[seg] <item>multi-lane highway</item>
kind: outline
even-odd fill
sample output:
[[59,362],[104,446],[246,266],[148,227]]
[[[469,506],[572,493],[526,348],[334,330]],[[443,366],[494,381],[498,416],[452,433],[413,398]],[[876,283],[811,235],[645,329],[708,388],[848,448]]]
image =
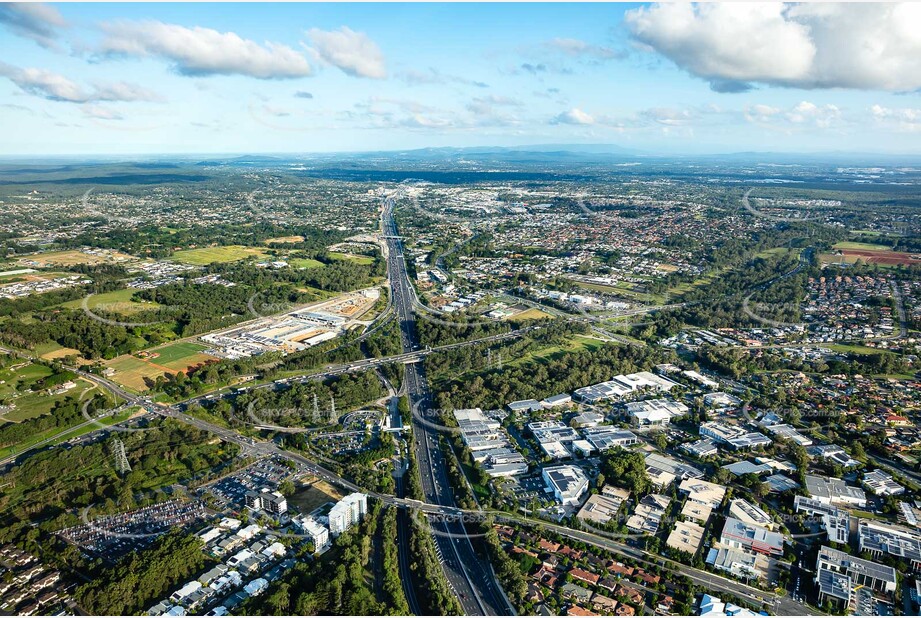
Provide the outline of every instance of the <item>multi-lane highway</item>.
[[[493,575],[487,560],[477,554],[466,532],[464,524],[456,518],[436,517],[430,521],[447,580],[458,598],[465,613],[472,615],[511,615],[515,613]],[[432,409],[432,402],[422,363],[412,363],[405,366],[404,387],[414,414],[413,430],[415,454],[425,502],[452,508],[455,503],[443,456],[438,446],[439,434],[430,427],[415,420],[416,414]],[[420,350],[413,310],[416,300],[406,269],[402,243],[393,218],[394,199],[390,198],[385,201],[381,222],[383,235],[387,243],[387,271],[395,312],[399,321],[401,342],[404,353],[410,354]]]

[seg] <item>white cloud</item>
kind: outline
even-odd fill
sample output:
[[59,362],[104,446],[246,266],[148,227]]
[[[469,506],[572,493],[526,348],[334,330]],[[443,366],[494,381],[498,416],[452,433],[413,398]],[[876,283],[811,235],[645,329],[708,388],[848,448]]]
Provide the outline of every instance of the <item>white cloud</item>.
[[352,76],[376,79],[384,79],[387,75],[384,57],[379,47],[366,34],[354,31],[344,26],[337,31],[325,31],[315,28],[310,30],[308,34],[314,46],[313,51],[325,62],[337,67],[347,74]]
[[110,108],[93,104],[82,105],[82,111],[84,115],[89,118],[104,120],[123,120],[123,116],[116,111]]
[[39,3],[5,2],[0,4],[0,22],[16,34],[33,40],[43,47],[52,48],[56,46],[57,30],[67,25],[66,22],[57,9],[49,5]]
[[634,38],[643,45],[662,54],[690,73],[709,81],[714,90],[728,92],[747,90],[753,83],[804,88],[842,88],[911,91],[921,87],[921,4],[823,4],[745,3],[716,3],[712,4],[659,4],[627,11],[625,21]]
[[779,108],[762,104],[756,104],[750,106],[745,109],[744,114],[745,119],[754,123],[765,123],[770,121],[778,114],[782,112]]
[[571,57],[586,57],[598,60],[608,60],[621,57],[624,55],[608,47],[591,44],[578,39],[568,38],[555,38],[545,43],[546,47],[564,54]]
[[786,115],[787,120],[795,124],[813,124],[818,127],[822,128],[826,128],[830,126],[840,118],[841,113],[838,107],[834,105],[825,105],[819,106],[807,101],[802,101],[791,109]]
[[480,88],[487,88],[490,86],[482,81],[472,80],[464,77],[442,73],[433,67],[425,71],[411,70],[401,71],[396,74],[396,77],[409,85],[420,85],[443,84],[455,83],[457,84],[474,86]]
[[743,115],[744,119],[751,123],[763,125],[790,129],[794,127],[805,128],[811,127],[825,129],[841,125],[844,119],[842,111],[838,106],[831,104],[818,105],[808,101],[801,102],[787,109],[761,104],[752,105],[745,108]]
[[102,45],[102,51],[108,54],[140,57],[153,56],[165,59],[173,63],[176,71],[184,75],[197,75],[236,74],[262,79],[284,79],[308,76],[313,72],[305,56],[286,45],[272,42],[259,43],[243,38],[232,32],[221,32],[211,29],[199,27],[188,28],[183,26],[153,21],[140,22],[119,22],[103,24],[103,29],[109,34]]
[[589,114],[578,108],[573,108],[570,110],[559,114],[551,120],[551,124],[591,125],[595,123],[595,119]]
[[162,97],[156,93],[137,85],[124,82],[96,85],[91,89],[85,88],[62,75],[44,69],[34,68],[20,68],[0,62],[0,75],[8,78],[24,92],[50,100],[77,103],[85,103],[99,101],[122,101],[126,102],[145,101],[163,101]]
[[870,108],[870,112],[873,118],[879,124],[890,127],[902,132],[921,132],[921,108],[888,108],[875,104]]

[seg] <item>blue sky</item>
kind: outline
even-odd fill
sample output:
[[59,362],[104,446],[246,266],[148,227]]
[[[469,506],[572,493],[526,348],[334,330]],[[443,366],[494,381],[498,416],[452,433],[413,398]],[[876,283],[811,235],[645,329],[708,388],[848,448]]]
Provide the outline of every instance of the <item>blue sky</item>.
[[0,154],[70,154],[288,152],[383,150],[441,146],[520,145],[544,143],[612,143],[651,152],[684,153],[751,151],[844,151],[921,153],[921,8],[917,5],[827,5],[455,4],[75,4],[0,5],[0,118],[5,129]]

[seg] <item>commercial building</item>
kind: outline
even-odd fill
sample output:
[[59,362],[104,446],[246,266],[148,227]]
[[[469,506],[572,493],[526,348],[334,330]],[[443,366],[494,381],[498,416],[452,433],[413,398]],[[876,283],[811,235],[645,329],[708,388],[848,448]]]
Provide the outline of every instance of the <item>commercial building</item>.
[[896,571],[891,567],[854,557],[846,553],[823,545],[818,554],[815,580],[819,590],[819,603],[829,601],[845,614],[855,609],[858,589],[866,587],[874,592],[889,595],[895,592],[897,585]]
[[807,452],[814,457],[829,460],[833,463],[841,466],[845,468],[849,468],[859,466],[861,462],[850,457],[844,449],[837,445],[818,445],[807,448]]
[[525,458],[513,448],[499,422],[495,419],[485,415],[480,408],[455,410],[454,415],[461,433],[461,438],[471,451],[474,459],[491,476],[504,477],[527,473],[528,464]]
[[811,446],[813,443],[812,439],[802,434],[789,424],[775,424],[777,425],[766,426],[765,430],[774,436],[793,441],[795,443],[805,447]]
[[746,475],[747,474],[754,474],[758,476],[771,472],[773,469],[769,464],[758,464],[747,460],[743,460],[722,466],[723,469],[725,469],[737,477]]
[[863,484],[868,490],[877,495],[887,496],[890,495],[899,495],[905,492],[905,488],[897,483],[891,475],[879,469],[865,473],[863,479]]
[[916,571],[921,571],[921,536],[913,530],[870,520],[861,520],[858,525],[859,551],[867,552],[876,557],[889,555],[906,562]]
[[673,381],[649,372],[638,372],[633,374],[615,376],[612,380],[581,388],[573,392],[575,398],[586,403],[596,403],[601,401],[620,398],[626,395],[642,389],[660,392],[667,392],[679,384]]
[[863,508],[867,505],[866,494],[860,488],[849,486],[841,479],[810,475],[806,475],[805,480],[807,493],[813,498],[826,504],[839,504]]
[[669,484],[677,479],[698,479],[704,477],[704,472],[691,465],[657,453],[650,453],[646,455],[645,461],[647,472],[653,484],[661,486]]
[[638,437],[633,433],[629,431],[616,428],[612,426],[602,426],[598,427],[588,427],[581,430],[585,439],[593,445],[598,452],[603,452],[614,447],[626,447],[634,445],[638,442]]
[[473,452],[506,446],[507,442],[501,434],[501,424],[497,421],[486,416],[479,407],[472,409],[458,409],[453,413],[460,429],[462,439],[467,447]]
[[695,456],[699,458],[704,458],[717,455],[718,453],[718,447],[716,442],[709,438],[703,438],[693,442],[682,444],[680,448],[691,455]]
[[686,494],[689,502],[698,504],[714,509],[719,508],[726,493],[726,487],[718,484],[699,479],[685,479],[679,486],[679,490],[682,494]]
[[474,458],[484,469],[490,476],[499,477],[505,477],[514,476],[527,473],[529,469],[528,461],[523,455],[509,446],[476,452]]
[[333,506],[328,515],[330,533],[333,537],[337,537],[353,525],[361,521],[361,520],[367,512],[367,495],[358,492],[347,495]]
[[704,533],[704,528],[694,522],[677,522],[667,539],[666,545],[671,548],[686,552],[692,556],[696,554],[700,546]]
[[632,531],[638,533],[645,533],[651,535],[655,535],[658,530],[662,519],[665,515],[672,498],[667,496],[656,494],[650,494],[643,497],[637,505],[633,514],[626,523],[627,528]]
[[724,603],[717,597],[712,596],[708,594],[704,594],[701,598],[699,616],[707,618],[725,618],[730,616],[736,618],[758,618],[760,615],[746,608],[735,605],[731,603]]
[[735,450],[739,450],[763,447],[771,444],[772,440],[766,436],[757,432],[748,432],[742,427],[715,422],[710,422],[702,423],[699,428],[700,435],[712,438],[720,444],[724,444]]
[[542,476],[547,487],[562,505],[579,505],[588,490],[589,481],[582,469],[576,466],[564,465],[560,466],[546,467],[542,470]]
[[824,503],[814,499],[803,496],[796,496],[794,500],[795,512],[821,518],[822,525],[827,534],[829,541],[841,544],[848,544],[850,531],[850,516],[848,512],[833,505]]
[[536,400],[530,399],[528,400],[521,400],[508,403],[507,406],[511,412],[522,413],[527,413],[539,411],[543,408],[542,403]]
[[766,577],[770,567],[770,559],[764,555],[741,549],[723,546],[710,548],[705,562],[715,568],[741,578],[755,578],[762,579]]
[[604,524],[617,514],[622,504],[629,496],[630,492],[624,489],[615,487],[610,485],[606,485],[601,492],[590,496],[577,514],[577,518],[586,521]]
[[771,531],[775,530],[777,526],[769,514],[759,507],[751,503],[744,499],[738,498],[730,502],[728,514],[744,523],[764,528]]
[[560,394],[545,398],[540,403],[543,408],[547,409],[569,405],[572,401],[572,397],[567,393]]
[[625,404],[626,412],[632,424],[641,428],[663,427],[668,425],[671,419],[685,415],[690,410],[685,404],[665,398],[633,402]]
[[727,547],[749,550],[768,555],[778,556],[783,554],[784,537],[780,534],[759,526],[747,523],[733,517],[727,517],[720,539],[720,544]]
[[781,492],[793,490],[800,487],[799,483],[796,482],[784,475],[779,473],[767,477],[765,481],[771,488],[771,492]]
[[561,459],[571,457],[572,453],[567,447],[572,445],[580,436],[575,430],[559,421],[538,421],[529,423],[527,427],[532,433],[546,455],[552,459]]

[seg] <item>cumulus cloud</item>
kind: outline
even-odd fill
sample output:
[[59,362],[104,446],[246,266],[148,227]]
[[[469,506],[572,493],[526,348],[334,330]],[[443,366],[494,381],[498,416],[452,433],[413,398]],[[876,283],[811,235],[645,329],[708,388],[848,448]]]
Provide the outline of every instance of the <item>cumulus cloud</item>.
[[91,89],[81,86],[63,75],[39,68],[20,68],[0,62],[0,76],[6,77],[24,92],[54,101],[77,103],[85,103],[103,101],[118,101],[129,102],[144,101],[153,102],[164,100],[161,96],[138,85],[122,82],[94,85]]
[[808,101],[803,101],[787,109],[761,104],[751,105],[745,108],[743,112],[744,119],[752,123],[771,126],[800,127],[830,128],[839,124],[843,119],[842,111],[838,106],[831,104],[818,105]]
[[156,21],[139,22],[119,22],[102,24],[107,37],[102,44],[101,50],[104,54],[143,57],[151,56],[162,58],[173,63],[174,69],[180,74],[194,76],[238,74],[260,79],[287,79],[307,76],[312,73],[311,67],[304,55],[285,45],[272,42],[259,43],[243,38],[232,32],[223,32],[201,27],[188,27]]
[[571,110],[563,112],[556,116],[551,120],[551,124],[587,125],[592,125],[595,123],[595,119],[589,114],[578,108],[572,108]]
[[56,46],[57,30],[66,26],[66,22],[56,8],[45,4],[35,3],[5,3],[0,3],[0,23],[16,34],[31,39],[43,47],[52,48]]
[[350,76],[377,79],[382,79],[386,77],[387,73],[383,54],[377,44],[364,33],[354,31],[344,26],[336,31],[325,31],[315,28],[310,30],[308,34],[314,46],[313,50],[324,62],[337,67]]
[[870,112],[873,118],[879,123],[884,125],[888,125],[897,130],[905,132],[921,132],[921,108],[888,108],[875,104],[870,108]]
[[297,98],[308,99],[313,99],[314,97],[312,93],[305,91],[298,91],[293,95]]
[[911,91],[921,88],[921,14],[921,4],[795,4],[773,3],[717,3],[713,4],[659,4],[628,11],[624,20],[634,39],[642,45],[665,56],[690,73],[709,81],[713,89],[720,92],[738,92],[748,90],[754,83],[799,88],[839,88]]

